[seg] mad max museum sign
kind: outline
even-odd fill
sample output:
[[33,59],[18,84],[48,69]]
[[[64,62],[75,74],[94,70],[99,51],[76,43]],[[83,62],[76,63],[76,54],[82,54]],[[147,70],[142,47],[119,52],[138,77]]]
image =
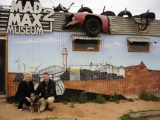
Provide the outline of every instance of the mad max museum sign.
[[[51,32],[52,30],[52,23],[54,20],[55,19],[51,17],[54,15],[54,10],[50,8],[42,8],[41,4],[38,2],[34,2],[33,8],[32,6],[30,2],[31,1],[26,1],[26,2],[25,6],[22,6],[22,2],[20,1],[17,2],[17,3],[14,1],[12,1],[8,23],[7,33],[22,34],[43,34],[44,30],[45,31]],[[43,27],[41,22],[47,22],[49,23],[48,27],[50,28],[48,29],[43,30]]]

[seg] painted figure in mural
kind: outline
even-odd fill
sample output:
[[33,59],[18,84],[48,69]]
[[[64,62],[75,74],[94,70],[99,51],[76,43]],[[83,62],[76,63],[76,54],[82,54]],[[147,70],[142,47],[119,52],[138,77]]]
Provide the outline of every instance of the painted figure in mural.
[[19,111],[22,111],[23,104],[27,105],[30,109],[31,103],[29,102],[31,102],[30,98],[30,94],[33,93],[34,93],[34,85],[32,81],[32,75],[29,73],[25,73],[24,76],[24,80],[19,83],[17,92],[16,93],[15,97],[18,102],[19,102],[18,107]]
[[56,85],[54,81],[49,78],[49,74],[47,73],[43,73],[43,81],[41,82],[40,83],[37,88],[35,92],[36,95],[40,95],[39,97],[40,109],[39,107],[40,112],[46,110],[44,109],[48,107],[49,111],[53,111],[53,102],[55,101],[56,91]]

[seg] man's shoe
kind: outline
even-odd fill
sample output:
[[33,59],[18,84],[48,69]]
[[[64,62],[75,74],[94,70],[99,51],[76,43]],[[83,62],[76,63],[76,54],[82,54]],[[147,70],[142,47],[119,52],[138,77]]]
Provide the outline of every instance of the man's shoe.
[[53,106],[49,108],[48,106],[49,111],[53,111]]

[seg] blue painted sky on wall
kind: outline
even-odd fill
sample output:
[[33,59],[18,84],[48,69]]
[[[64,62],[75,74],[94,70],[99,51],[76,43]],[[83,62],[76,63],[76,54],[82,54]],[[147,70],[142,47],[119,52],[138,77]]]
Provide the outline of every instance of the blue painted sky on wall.
[[[101,42],[100,46],[100,51],[98,52],[78,52],[72,51],[72,41],[71,34],[75,34],[74,33],[68,32],[54,32],[50,33],[45,33],[42,35],[21,35],[9,34],[8,49],[8,71],[11,72],[24,72],[24,68],[23,63],[31,67],[35,67],[41,65],[38,69],[42,69],[48,67],[52,65],[57,65],[62,66],[62,51],[63,47],[67,48],[68,55],[67,58],[67,65],[68,67],[72,65],[89,65],[91,61],[93,63],[97,63],[106,64],[106,62],[115,66],[123,66],[125,67],[133,65],[139,65],[142,60],[148,69],[156,70],[160,70],[160,43],[158,43],[159,40],[160,42],[160,37],[148,37],[152,39],[157,42],[157,43],[158,44],[151,43],[150,48],[151,46],[151,49],[149,53],[128,52],[127,46],[127,42],[126,37],[132,37],[134,36],[116,35],[109,35],[103,34],[101,35],[103,40]],[[90,66],[82,66],[84,68],[90,68]],[[80,67],[80,66],[72,66],[73,68]],[[19,60],[20,70],[18,64],[17,60]],[[93,71],[96,68],[92,67]]]

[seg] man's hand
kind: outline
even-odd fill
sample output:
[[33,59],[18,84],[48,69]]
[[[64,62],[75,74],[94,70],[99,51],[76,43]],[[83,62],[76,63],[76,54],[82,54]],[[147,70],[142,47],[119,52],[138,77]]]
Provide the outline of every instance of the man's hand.
[[41,103],[44,99],[45,98],[40,98],[38,102]]

